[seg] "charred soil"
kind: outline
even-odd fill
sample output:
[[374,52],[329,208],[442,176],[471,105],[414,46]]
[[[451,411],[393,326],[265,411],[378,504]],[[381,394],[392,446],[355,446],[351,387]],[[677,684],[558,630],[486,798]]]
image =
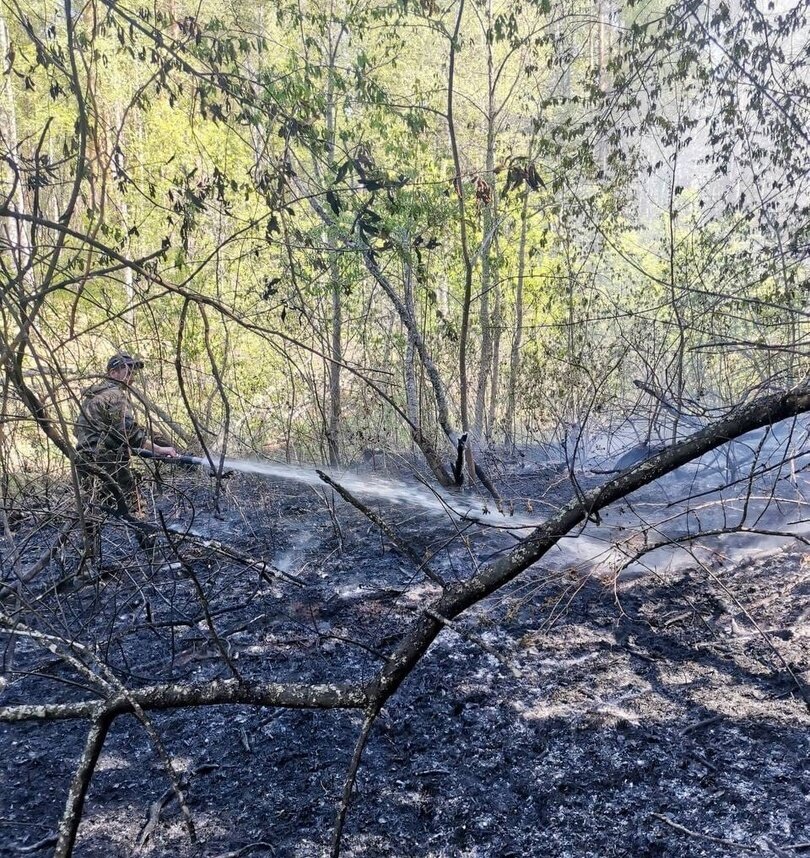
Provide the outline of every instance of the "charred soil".
[[[512,856],[682,858],[810,854],[810,715],[796,687],[810,668],[810,566],[804,545],[796,542],[764,552],[619,574],[608,563],[539,565],[447,627],[377,721],[363,758],[343,840],[345,858],[476,858]],[[93,646],[92,664],[106,664],[126,686],[230,678],[308,682],[355,682],[372,677],[410,622],[439,589],[374,526],[329,491],[239,477],[231,481],[215,513],[206,486],[186,477],[181,489],[154,497],[168,524],[181,531],[191,523],[196,537],[161,537],[152,563],[114,521],[105,526],[106,553],[101,571],[74,577],[76,545],[69,541],[47,574],[20,602],[4,605],[31,629]],[[133,715],[115,719],[92,781],[74,855],[80,858],[120,856],[326,856],[344,778],[362,722],[362,713],[221,706],[152,712],[151,719],[182,780],[198,836],[192,843],[156,747]],[[87,732],[86,721],[0,723],[0,857],[11,858],[54,833]],[[381,503],[374,506],[415,550],[451,581],[467,578],[475,566],[514,543],[517,534]],[[3,634],[6,680],[0,706],[96,698],[91,682],[34,639]],[[564,474],[541,468],[503,480],[517,511],[539,515],[565,501],[572,489]],[[277,570],[261,572],[243,558],[263,558]],[[48,537],[32,541],[32,557]]]

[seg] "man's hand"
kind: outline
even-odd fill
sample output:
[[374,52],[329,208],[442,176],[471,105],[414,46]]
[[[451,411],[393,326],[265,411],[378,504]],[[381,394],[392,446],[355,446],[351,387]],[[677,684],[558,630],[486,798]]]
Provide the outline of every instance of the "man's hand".
[[173,458],[178,456],[177,450],[172,446],[160,446],[153,443],[152,446],[152,451],[155,455],[162,456],[169,458]]

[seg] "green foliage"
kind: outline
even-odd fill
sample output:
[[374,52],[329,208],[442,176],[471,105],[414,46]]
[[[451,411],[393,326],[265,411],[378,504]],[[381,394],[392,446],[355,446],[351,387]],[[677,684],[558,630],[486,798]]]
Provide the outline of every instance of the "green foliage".
[[[6,115],[2,188],[8,210],[41,220],[19,245],[0,248],[5,290],[3,342],[15,342],[28,317],[36,332],[19,356],[26,369],[67,368],[65,381],[40,393],[53,408],[81,374],[100,369],[105,352],[123,343],[162,366],[159,396],[179,402],[178,366],[192,410],[216,438],[232,403],[241,416],[229,425],[234,442],[257,447],[295,436],[318,449],[328,408],[330,367],[340,363],[345,437],[355,444],[402,423],[388,404],[372,419],[367,397],[382,389],[392,404],[405,409],[406,324],[371,269],[376,265],[404,302],[407,288],[419,334],[455,401],[465,254],[460,242],[460,194],[475,274],[471,344],[474,378],[493,373],[477,343],[486,329],[501,337],[499,377],[519,386],[523,416],[573,415],[588,401],[616,402],[630,376],[650,377],[676,395],[708,385],[728,402],[766,379],[793,379],[807,369],[795,345],[804,334],[807,229],[807,55],[796,48],[804,33],[801,7],[765,17],[752,0],[703,15],[692,3],[608,4],[532,2],[479,2],[465,10],[456,46],[455,119],[462,175],[456,176],[447,129],[448,59],[457,6],[369,1],[358,4],[157,4],[137,10],[93,0],[66,22],[63,10],[10,3],[3,109]],[[434,413],[429,386],[419,372],[423,420],[430,426]],[[478,316],[485,284],[484,261],[496,310]],[[510,362],[518,314],[522,314],[521,348]],[[524,260],[520,256],[523,202],[527,211]],[[180,309],[189,301],[194,308],[179,332]],[[68,233],[48,226],[63,216]]]

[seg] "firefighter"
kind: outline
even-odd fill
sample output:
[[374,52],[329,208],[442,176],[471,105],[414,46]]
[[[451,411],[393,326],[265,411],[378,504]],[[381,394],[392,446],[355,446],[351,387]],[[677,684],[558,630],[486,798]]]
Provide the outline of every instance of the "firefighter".
[[[83,489],[88,496],[89,506],[100,504],[102,508],[124,515],[138,511],[139,506],[136,482],[130,464],[131,450],[144,449],[160,456],[177,457],[177,450],[163,439],[156,436],[150,437],[137,422],[130,397],[130,384],[135,373],[143,367],[143,362],[124,352],[118,352],[108,359],[106,377],[88,388],[82,393],[79,412],[75,426],[77,463]],[[98,530],[95,526],[89,534],[97,552]]]

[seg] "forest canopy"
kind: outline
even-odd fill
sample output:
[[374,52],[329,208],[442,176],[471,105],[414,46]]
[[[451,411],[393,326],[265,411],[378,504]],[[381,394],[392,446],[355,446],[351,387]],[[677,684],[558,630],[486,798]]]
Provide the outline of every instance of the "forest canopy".
[[103,372],[104,356],[121,347],[143,357],[149,365],[145,394],[189,448],[265,452],[308,461],[353,462],[367,449],[419,447],[439,479],[458,432],[470,431],[477,445],[547,443],[599,416],[661,405],[630,382],[639,379],[694,414],[716,414],[756,392],[790,386],[805,377],[808,137],[807,22],[805,4],[626,3],[478,2],[229,3],[7,2],[0,20],[2,75],[2,264],[3,458],[12,474],[54,445],[68,453],[79,386]]

